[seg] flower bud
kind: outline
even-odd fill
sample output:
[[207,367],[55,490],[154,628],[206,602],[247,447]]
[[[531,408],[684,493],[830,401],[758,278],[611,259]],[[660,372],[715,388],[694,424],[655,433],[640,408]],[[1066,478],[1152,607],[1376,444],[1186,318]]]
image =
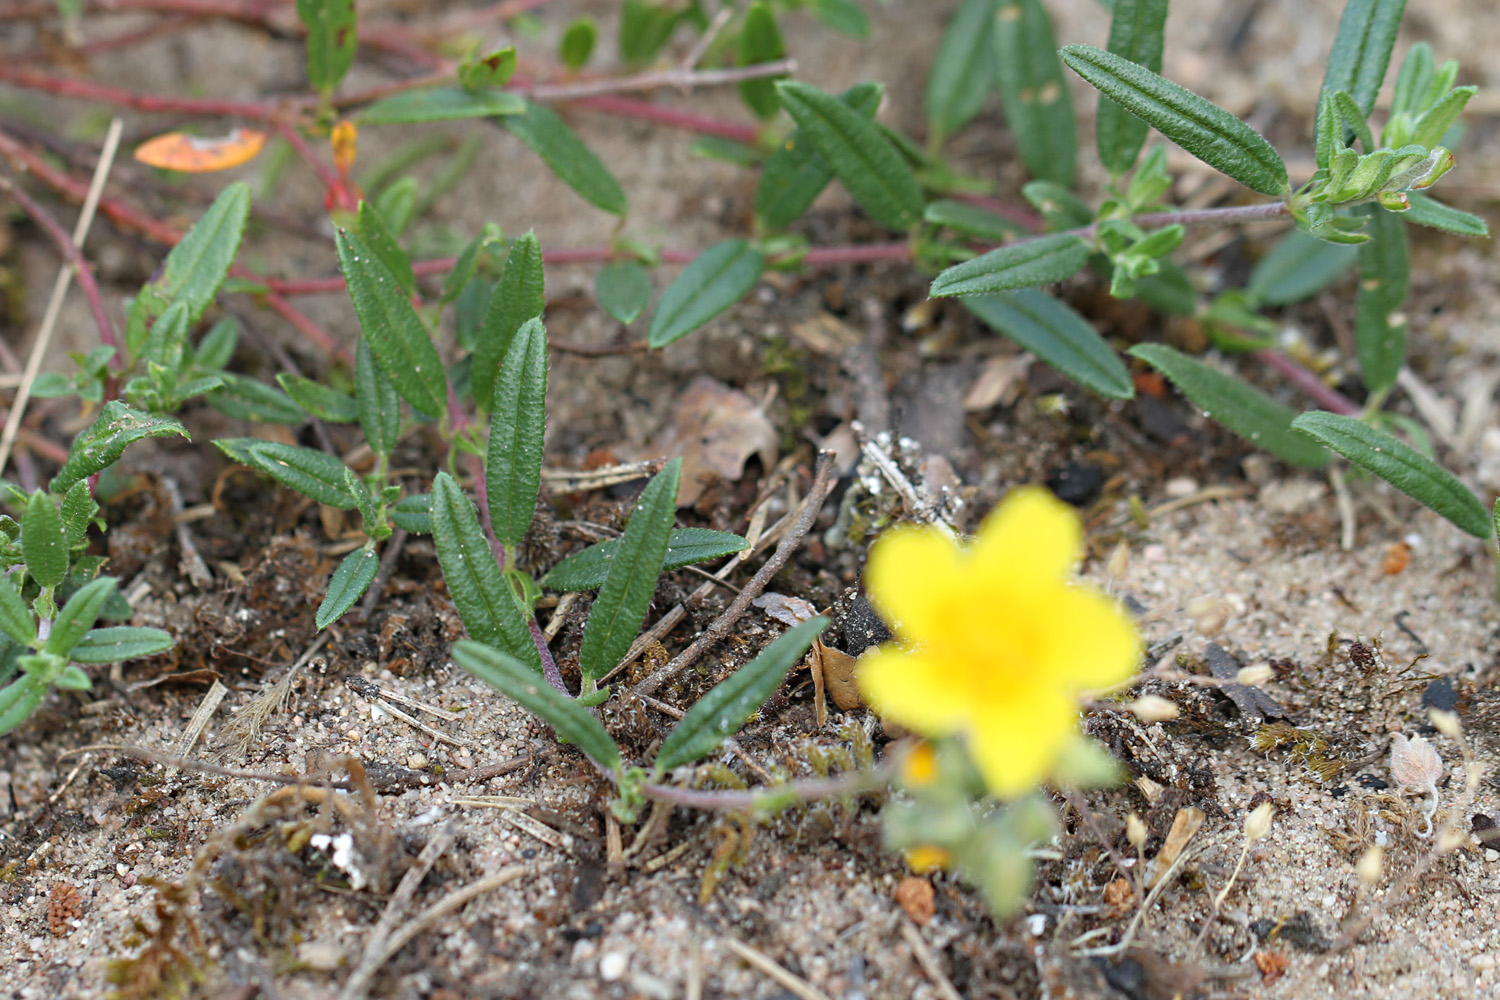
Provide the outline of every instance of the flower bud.
[[1177,705],[1168,699],[1158,695],[1145,695],[1127,704],[1126,708],[1147,724],[1174,719],[1179,715]]
[[1269,833],[1275,810],[1272,802],[1266,800],[1248,815],[1244,824],[1244,830],[1247,840],[1252,843],[1261,840]]

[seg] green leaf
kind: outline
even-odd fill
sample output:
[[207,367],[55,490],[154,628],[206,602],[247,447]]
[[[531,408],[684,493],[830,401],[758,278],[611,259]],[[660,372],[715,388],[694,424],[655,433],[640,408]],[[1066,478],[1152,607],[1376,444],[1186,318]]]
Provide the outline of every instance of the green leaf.
[[1222,373],[1191,357],[1163,344],[1138,344],[1127,352],[1151,365],[1166,376],[1204,413],[1247,441],[1297,465],[1312,468],[1322,467],[1328,460],[1326,453],[1290,430],[1295,412],[1239,379]]
[[517,63],[516,51],[512,45],[501,49],[494,50],[483,56],[467,60],[460,66],[458,75],[461,86],[466,90],[473,92],[489,88],[499,88],[507,85],[514,74]]
[[[833,168],[800,129],[791,134],[765,162],[756,190],[755,213],[758,224],[762,229],[780,229],[789,225],[805,212],[834,177]],[[838,99],[867,119],[872,119],[880,103],[882,87],[874,83],[860,83],[842,93]]]
[[279,373],[276,379],[284,391],[300,406],[313,416],[323,420],[338,423],[348,423],[358,419],[358,407],[354,398],[306,377],[291,373]]
[[1294,228],[1285,233],[1269,253],[1258,262],[1252,271],[1247,290],[1252,297],[1264,305],[1273,306],[1286,305],[1309,298],[1339,278],[1354,264],[1357,252],[1354,247],[1329,243]]
[[608,265],[600,271],[595,282],[595,295],[599,305],[612,317],[624,325],[633,322],[641,313],[649,302],[652,288],[648,272],[640,264],[633,262],[617,262]]
[[67,690],[82,691],[90,689],[92,683],[91,679],[81,668],[68,664],[52,682],[57,688]]
[[973,259],[946,269],[932,283],[929,294],[933,297],[960,296],[1017,289],[1059,282],[1075,274],[1086,265],[1090,253],[1088,245],[1076,236],[1060,233],[1001,247]]
[[514,592],[499,566],[481,527],[474,507],[450,475],[442,471],[435,477],[431,499],[432,536],[449,594],[470,637],[522,659],[538,675],[541,671],[541,663]]
[[230,418],[282,424],[301,424],[307,419],[307,413],[282,391],[248,377],[225,371],[219,373],[224,385],[208,394],[208,403]]
[[169,253],[163,266],[163,273],[156,285],[166,302],[180,301],[188,304],[188,325],[196,322],[209,307],[226,277],[240,246],[251,206],[251,190],[245,182],[234,182],[224,189],[200,219]]
[[503,119],[504,126],[537,154],[552,172],[585,200],[601,210],[623,217],[629,209],[625,193],[611,172],[556,113],[536,102],[526,102],[524,110]]
[[378,455],[390,455],[399,440],[401,414],[400,409],[400,397],[394,386],[381,370],[367,341],[362,337],[356,345],[355,362],[355,402],[358,419],[367,443]]
[[614,668],[639,634],[656,587],[675,516],[682,459],[672,459],[645,487],[633,511],[587,621],[578,658],[586,692],[594,686],[593,682]]
[[1377,206],[1363,207],[1370,221],[1369,233],[1373,238],[1357,248],[1360,277],[1356,306],[1355,335],[1357,354],[1366,386],[1372,394],[1382,393],[1393,385],[1404,361],[1406,348],[1406,324],[1398,313],[1407,296],[1410,265],[1405,227],[1396,216]]
[[473,92],[454,87],[438,87],[427,89],[404,91],[379,100],[360,111],[356,117],[361,124],[372,125],[408,124],[496,116],[507,118],[524,112],[528,102],[515,92],[491,90]]
[[419,494],[402,498],[388,511],[395,525],[411,533],[432,534],[431,498],[430,494]]
[[99,577],[79,588],[65,604],[54,619],[51,632],[42,648],[42,652],[68,657],[83,637],[93,626],[106,602],[117,586],[117,579],[110,577]]
[[595,47],[597,36],[597,25],[593,18],[585,16],[574,19],[564,31],[559,43],[559,57],[568,70],[577,71],[587,63]]
[[8,733],[27,719],[40,704],[46,689],[46,684],[34,675],[27,673],[17,679],[0,691],[0,736]]
[[1293,428],[1342,455],[1356,465],[1386,481],[1408,496],[1433,510],[1467,533],[1479,538],[1487,538],[1491,531],[1491,516],[1481,501],[1455,477],[1434,462],[1398,440],[1353,418],[1315,410],[1299,416],[1292,423]]
[[92,664],[106,664],[155,655],[170,650],[175,644],[173,637],[165,631],[157,628],[118,626],[92,629],[85,633],[69,655],[76,662]]
[[498,541],[512,551],[518,546],[527,533],[536,510],[544,448],[547,377],[547,337],[541,320],[534,317],[521,326],[515,335],[495,383],[486,461],[487,494],[492,526]]
[[460,296],[477,270],[481,255],[487,246],[498,239],[500,232],[499,227],[492,224],[486,224],[478,235],[466,245],[465,249],[460,253],[453,268],[446,277],[439,301],[445,305],[452,302]]
[[1073,183],[1076,157],[1076,131],[1070,95],[1061,69],[1051,21],[1039,0],[1003,0],[994,21],[995,73],[1006,119],[1030,176],[1068,187]]
[[995,81],[993,26],[998,0],[964,0],[950,20],[932,64],[924,95],[924,108],[929,130],[938,142],[955,132],[972,119],[983,106]]
[[681,19],[681,13],[674,5],[647,2],[643,0],[626,0],[622,6],[618,42],[621,55],[628,64],[638,66],[651,61],[666,46]]
[[1063,60],[1090,84],[1199,159],[1259,193],[1280,197],[1289,189],[1285,164],[1270,144],[1243,121],[1196,94],[1148,70],[1111,53],[1086,45],[1071,45],[1062,50]]
[[437,351],[426,328],[387,267],[359,236],[340,229],[336,237],[338,255],[361,327],[380,367],[403,398],[421,413],[435,418],[445,413],[447,389],[446,377]]
[[296,0],[297,13],[307,32],[306,49],[307,55],[306,64],[308,80],[313,88],[324,94],[331,93],[343,78],[352,64],[357,49],[357,23],[354,0]]
[[810,9],[816,18],[829,28],[856,40],[866,40],[870,32],[870,22],[868,16],[855,0],[809,0]]
[[419,182],[414,176],[406,175],[385,186],[374,198],[373,206],[378,216],[386,223],[392,236],[392,242],[404,232],[416,212],[419,193]]
[[[1107,50],[1155,73],[1161,70],[1165,23],[1168,6],[1167,0],[1115,0]],[[1096,139],[1101,162],[1113,175],[1123,174],[1134,166],[1148,132],[1148,125],[1108,98],[1101,96],[1096,119]]]
[[540,677],[536,671],[514,657],[476,641],[466,640],[453,645],[453,658],[456,663],[553,726],[561,739],[576,746],[600,765],[617,774],[621,768],[619,750],[603,726],[589,710],[553,687]]
[[764,268],[764,259],[758,251],[744,240],[732,239],[717,243],[700,253],[662,293],[648,330],[647,343],[650,348],[659,349],[700,328],[749,293],[759,280]]
[[1093,209],[1066,188],[1046,180],[1030,181],[1022,187],[1023,197],[1042,215],[1050,230],[1066,230],[1089,224],[1094,218]]
[[488,302],[473,355],[472,374],[472,391],[475,404],[481,411],[490,406],[499,365],[509,350],[515,334],[525,322],[543,314],[545,307],[545,281],[542,251],[534,232],[527,232],[512,243],[500,276]]
[[1429,85],[1433,79],[1434,61],[1431,47],[1425,40],[1414,44],[1408,49],[1395,83],[1391,107],[1391,116],[1417,117],[1424,109]]
[[368,199],[361,199],[357,219],[357,227],[360,237],[396,279],[404,293],[409,297],[415,294],[416,281],[409,255],[400,245],[392,228]]
[[185,300],[178,300],[169,305],[152,324],[146,340],[139,353],[139,361],[158,364],[174,372],[179,369],[191,322],[189,316],[189,303]]
[[1412,191],[1408,193],[1410,208],[1402,215],[1405,220],[1421,225],[1465,236],[1478,237],[1489,237],[1488,225],[1483,218],[1439,202],[1424,193]]
[[80,480],[69,487],[60,503],[60,515],[63,523],[66,542],[71,550],[83,546],[88,528],[100,508],[93,498],[86,480]]
[[49,484],[50,491],[64,493],[75,483],[98,473],[119,459],[126,447],[147,437],[158,437],[173,434],[189,437],[184,426],[174,418],[153,415],[136,410],[117,400],[111,400],[104,405],[94,423],[75,438],[64,463]]
[[1384,78],[1407,0],[1347,0],[1327,62],[1322,87],[1323,92],[1342,90],[1348,92],[1365,117],[1371,113]]
[[349,493],[345,484],[343,463],[335,456],[309,448],[252,438],[215,440],[214,444],[230,458],[256,469],[295,491],[316,501],[340,509],[353,509],[356,505],[355,498]]
[[965,202],[951,199],[938,199],[928,203],[924,210],[924,221],[933,225],[947,227],[976,239],[998,243],[1011,238],[1030,235],[1026,227],[1004,216]]
[[[610,539],[589,546],[559,562],[540,582],[546,588],[559,591],[584,591],[598,588],[604,581],[610,565],[619,550],[619,539]],[[671,531],[661,568],[664,572],[739,552],[748,547],[747,541],[739,535],[702,528],[676,528]]]
[[[775,61],[783,58],[787,52],[774,16],[766,3],[757,0],[748,7],[737,41],[736,65],[745,66]],[[775,115],[779,109],[774,80],[782,77],[762,77],[739,82],[739,93],[746,104],[759,118],[768,119]]]
[[36,639],[37,625],[35,617],[15,587],[9,573],[0,573],[0,632],[22,646],[30,648]]
[[1088,322],[1062,302],[1036,289],[1025,289],[1017,292],[965,297],[960,302],[987,325],[1015,341],[1065,375],[1097,393],[1110,398],[1129,399],[1135,395],[1132,379],[1116,354]]
[[321,631],[341,618],[366,591],[377,575],[380,561],[373,543],[367,543],[344,558],[329,579],[327,591],[315,617],[316,628]]
[[711,752],[745,723],[779,688],[790,670],[830,622],[826,617],[815,617],[796,625],[772,643],[750,662],[740,667],[726,680],[715,686],[694,704],[663,741],[654,764],[655,774],[660,775],[676,767],[694,762]]
[[875,221],[891,229],[908,230],[920,217],[924,203],[921,188],[907,163],[874,124],[838,98],[798,81],[785,80],[775,83],[783,107],[798,125],[801,133],[821,153],[845,188]]

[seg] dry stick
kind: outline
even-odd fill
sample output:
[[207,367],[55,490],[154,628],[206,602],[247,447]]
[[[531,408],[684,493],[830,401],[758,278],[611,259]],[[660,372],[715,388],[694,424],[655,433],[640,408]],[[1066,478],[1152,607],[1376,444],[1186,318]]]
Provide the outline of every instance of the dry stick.
[[372,955],[367,954],[361,963],[361,971],[368,963],[370,967],[364,982],[355,983],[353,976],[340,995],[340,1000],[357,1000],[364,995],[370,977],[376,971],[409,941],[429,925],[448,913],[459,908],[473,898],[535,871],[532,865],[518,865],[509,867],[455,892],[427,909],[397,930],[385,941],[380,951]]
[[964,1000],[943,971],[936,958],[913,922],[909,918],[900,924],[901,934],[908,944],[918,964],[933,983],[943,1000]]
[[664,683],[694,663],[710,645],[721,640],[744,613],[773,577],[785,564],[794,550],[813,526],[832,484],[833,452],[819,452],[813,483],[798,519],[776,549],[721,615],[717,618],[681,653],[666,665],[637,684],[633,690],[638,695],[651,695]]
[[[6,424],[0,438],[0,472],[4,468],[15,440],[32,387],[55,329],[62,304],[76,268],[75,264],[67,263],[59,272],[24,373],[24,379],[11,406]],[[105,180],[112,164],[122,130],[122,121],[116,117],[111,123],[100,158],[72,236],[73,246],[81,248],[89,231]]]
[[745,962],[770,978],[786,990],[802,1000],[831,1000],[826,994],[805,980],[791,973],[762,952],[731,937],[721,939],[728,950]]
[[378,967],[377,959],[389,940],[399,914],[409,901],[434,864],[452,844],[455,838],[452,823],[448,821],[437,831],[402,878],[376,925],[367,937],[364,953],[359,964],[346,982],[340,994],[340,1000],[358,1000],[365,995],[371,978]]

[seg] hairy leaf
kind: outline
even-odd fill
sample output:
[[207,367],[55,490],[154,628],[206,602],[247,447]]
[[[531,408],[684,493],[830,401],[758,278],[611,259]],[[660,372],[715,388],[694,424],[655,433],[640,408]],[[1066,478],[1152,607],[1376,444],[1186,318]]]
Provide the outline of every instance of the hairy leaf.
[[130,444],[148,437],[157,437],[175,434],[188,437],[187,429],[178,421],[170,417],[156,416],[134,409],[117,400],[111,400],[104,405],[95,421],[75,438],[64,463],[48,485],[52,492],[65,493],[74,483],[92,476],[117,461]]
[[[619,550],[619,539],[610,539],[589,546],[559,562],[541,581],[545,588],[561,591],[584,591],[598,588],[604,581],[611,563]],[[748,542],[740,535],[703,528],[674,528],[670,534],[662,565],[663,572],[729,555],[747,548]]]
[[1084,267],[1090,252],[1087,244],[1078,237],[1060,233],[1001,247],[943,271],[932,283],[929,294],[934,297],[960,296],[1017,289],[1053,283],[1066,279]]
[[[1115,0],[1107,50],[1155,73],[1161,70],[1165,23],[1168,6],[1167,0]],[[1149,126],[1107,97],[1101,95],[1096,120],[1096,140],[1101,161],[1112,174],[1123,174],[1133,167],[1146,138]]]
[[1129,399],[1135,394],[1132,379],[1114,351],[1083,317],[1058,300],[1037,289],[1024,289],[1016,292],[963,297],[960,302],[987,325],[1014,340],[1065,375],[1097,393],[1110,398]]
[[553,110],[535,102],[526,102],[524,110],[503,119],[504,126],[535,152],[555,175],[591,204],[604,211],[623,217],[628,209],[625,193],[611,172],[564,121]]
[[366,591],[377,575],[380,561],[372,542],[346,555],[329,579],[326,594],[315,616],[316,629],[322,630],[335,622],[352,607]]
[[1030,176],[1067,187],[1072,185],[1075,170],[1077,138],[1071,99],[1062,71],[1050,18],[1040,0],[1002,0],[994,23],[995,69],[1000,97],[1006,117]]
[[651,348],[659,349],[700,328],[749,293],[760,279],[764,266],[763,256],[744,240],[732,239],[715,244],[699,254],[663,292],[651,321],[646,341]]
[[432,418],[444,414],[447,400],[447,382],[440,358],[426,328],[390,270],[359,236],[341,229],[336,236],[338,254],[363,335],[371,348],[380,367],[403,398],[417,410]]
[[545,430],[545,410],[547,387],[547,339],[541,320],[534,317],[522,325],[513,339],[495,385],[486,459],[487,493],[492,526],[498,540],[511,551],[520,545],[533,519],[539,494]]

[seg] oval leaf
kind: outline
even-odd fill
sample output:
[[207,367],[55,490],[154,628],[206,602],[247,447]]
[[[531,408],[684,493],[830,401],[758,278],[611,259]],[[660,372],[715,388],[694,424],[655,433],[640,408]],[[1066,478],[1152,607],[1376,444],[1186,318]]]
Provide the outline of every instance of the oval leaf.
[[29,649],[36,638],[37,630],[37,622],[32,612],[11,581],[11,576],[7,573],[0,573],[0,631],[16,643]]
[[487,495],[492,526],[497,539],[510,550],[520,545],[531,524],[536,509],[544,449],[547,378],[547,338],[540,318],[531,318],[516,333],[495,384],[486,459]]
[[1257,263],[1251,274],[1247,292],[1262,304],[1272,306],[1284,305],[1305,300],[1335,281],[1355,263],[1357,251],[1354,247],[1326,242],[1294,228],[1287,231],[1268,254]]
[[[799,130],[792,133],[765,162],[756,189],[755,212],[758,225],[764,229],[782,229],[800,217],[833,179],[833,169],[815,146]],[[879,105],[883,88],[878,84],[861,82],[843,93],[837,98],[866,119],[872,119]]]
[[69,599],[54,620],[51,633],[43,646],[43,652],[68,657],[86,633],[91,630],[105,604],[116,589],[117,579],[110,577],[98,577],[77,590]]
[[345,465],[335,456],[310,448],[251,438],[218,440],[214,442],[225,454],[262,472],[291,489],[320,503],[340,509],[353,509],[357,503],[345,484]]
[[1145,361],[1168,377],[1190,400],[1210,417],[1249,442],[1265,449],[1291,463],[1311,468],[1321,467],[1328,462],[1327,453],[1291,430],[1294,412],[1243,381],[1215,370],[1193,358],[1163,344],[1141,344],[1129,349],[1128,354]]
[[101,471],[118,460],[129,445],[145,438],[177,434],[185,437],[189,436],[184,426],[174,418],[153,415],[134,409],[117,400],[111,400],[104,405],[94,422],[74,439],[66,460],[49,484],[49,490],[64,494],[72,485]]
[[[559,562],[541,581],[545,588],[561,591],[582,591],[596,589],[603,583],[611,563],[619,549],[619,539],[610,539],[589,546]],[[677,528],[671,532],[662,565],[663,572],[714,559],[741,551],[748,547],[748,541],[736,534],[703,528]]]
[[664,291],[653,316],[647,338],[649,348],[661,348],[701,327],[751,291],[762,274],[764,263],[762,255],[744,240],[731,239],[711,246],[696,257]]
[[958,296],[1010,290],[1060,282],[1084,268],[1089,256],[1089,246],[1077,236],[1057,234],[998,248],[973,259],[946,269],[932,283],[929,294],[934,297]]
[[402,290],[408,297],[416,293],[416,283],[410,257],[399,244],[396,234],[378,209],[369,200],[361,199],[357,215],[357,223],[359,235],[396,278]]
[[381,369],[367,340],[361,338],[356,345],[355,360],[355,405],[360,426],[367,442],[377,454],[389,455],[399,440],[400,420],[400,397],[394,386]]
[[595,281],[595,296],[599,304],[611,317],[624,324],[632,323],[641,313],[649,302],[652,288],[648,273],[640,264],[633,262],[619,262],[608,265],[601,270]]
[[973,118],[983,106],[994,84],[995,72],[992,30],[998,0],[963,0],[948,25],[934,59],[924,94],[924,107],[929,129],[940,143],[942,137],[952,134]]
[[402,498],[388,511],[394,524],[398,527],[411,533],[432,534],[431,494],[419,494]]
[[1360,280],[1356,303],[1355,339],[1357,355],[1366,386],[1372,394],[1383,393],[1394,384],[1404,361],[1406,349],[1406,323],[1399,313],[1408,292],[1410,263],[1405,227],[1396,216],[1377,206],[1365,206],[1370,223],[1368,231],[1372,239],[1357,247]]
[[359,236],[341,229],[336,237],[338,255],[361,328],[381,368],[404,399],[420,412],[435,418],[445,413],[447,390],[446,378],[439,356],[427,330],[388,268]]
[[1027,236],[1031,233],[1023,225],[999,214],[962,201],[950,199],[937,199],[927,204],[924,210],[924,221],[939,226],[945,226],[977,239],[998,243],[1012,238]]
[[[767,4],[758,0],[747,9],[737,41],[736,65],[745,66],[782,59],[786,53],[785,46],[774,17]],[[774,77],[760,77],[739,82],[739,89],[742,99],[759,118],[767,119],[775,115],[779,107],[774,86]]]
[[[1326,65],[1321,93],[1343,90],[1350,95],[1361,112],[1367,116],[1371,113],[1384,78],[1407,0],[1347,0]],[[1320,126],[1324,111],[1320,101]]]
[[586,622],[579,658],[586,691],[593,687],[593,682],[611,670],[630,647],[639,632],[656,589],[675,516],[682,459],[673,459],[643,488]]
[[361,124],[378,125],[419,123],[494,116],[513,116],[523,113],[527,102],[518,94],[507,91],[489,90],[474,92],[455,87],[440,87],[399,93],[377,101],[359,112],[357,119]]
[[354,0],[296,0],[297,15],[307,31],[306,48],[306,66],[309,83],[320,92],[329,93],[337,86],[352,65],[357,45],[357,24]]
[[19,540],[20,550],[30,576],[43,588],[55,587],[62,583],[67,574],[69,555],[62,518],[54,501],[45,491],[37,490],[30,495],[21,522]]
[[347,554],[330,578],[326,594],[315,616],[315,627],[321,631],[342,617],[366,591],[377,575],[380,561],[372,543]]
[[217,373],[223,385],[208,394],[207,401],[218,411],[234,419],[283,424],[299,424],[306,421],[307,413],[282,391],[251,378],[226,371]]
[[1071,98],[1063,76],[1051,22],[1040,0],[1003,0],[994,23],[995,69],[999,92],[1006,119],[1031,177],[1071,187],[1075,169],[1077,140]]
[[509,350],[515,334],[526,321],[543,314],[545,307],[545,284],[542,250],[534,232],[528,232],[514,241],[509,250],[500,276],[487,304],[475,347],[471,372],[473,399],[480,410],[486,410],[491,403],[498,367]]
[[1085,319],[1060,301],[1036,289],[1027,289],[1018,292],[962,298],[962,304],[992,328],[1017,342],[1057,370],[1097,393],[1110,398],[1129,399],[1135,394],[1131,376],[1114,351]]
[[480,642],[505,651],[520,659],[539,675],[541,670],[540,658],[514,593],[497,563],[479,522],[475,508],[449,474],[442,472],[435,477],[431,499],[432,536],[449,594],[469,635]]
[[838,98],[798,81],[780,81],[776,85],[782,104],[806,138],[822,154],[842,184],[874,220],[891,229],[906,230],[920,218],[924,203],[921,188],[909,166],[876,126]]
[[535,102],[527,102],[523,110],[503,119],[504,126],[535,152],[555,175],[591,204],[607,212],[620,216],[625,215],[628,207],[625,194],[612,173],[555,112]]
[[621,763],[618,749],[602,725],[589,710],[550,685],[532,668],[503,652],[471,640],[463,640],[453,646],[453,656],[456,663],[553,726],[560,738],[576,746],[594,760],[612,772],[620,773]]
[[1479,538],[1488,538],[1492,529],[1491,516],[1479,498],[1450,473],[1425,456],[1396,439],[1353,418],[1315,410],[1299,416],[1292,423],[1292,428],[1342,455],[1354,464],[1383,479],[1413,499],[1433,510],[1467,533]]
[[1489,237],[1488,225],[1482,217],[1443,204],[1423,193],[1413,191],[1407,193],[1411,207],[1401,216],[1406,220],[1421,225],[1465,236],[1478,237]]
[[739,730],[743,724],[782,684],[787,673],[830,622],[827,617],[816,617],[796,625],[777,639],[750,662],[737,669],[729,678],[713,688],[694,704],[662,742],[654,767],[658,775],[682,765],[694,762],[712,751],[726,738]]
[[46,685],[35,675],[27,673],[15,680],[0,691],[0,736],[8,733],[27,719],[39,705],[46,691]]
[[73,647],[69,655],[76,662],[92,664],[106,664],[155,655],[169,650],[175,645],[172,636],[165,631],[157,628],[119,626],[92,629],[84,634],[78,644]]
[[[1168,6],[1167,0],[1115,0],[1107,50],[1153,72],[1160,73],[1164,44],[1164,29]],[[1134,166],[1148,131],[1147,124],[1107,97],[1101,96],[1096,119],[1096,139],[1101,161],[1112,174],[1123,174]]]
[[1074,45],[1062,49],[1063,60],[1078,74],[1111,99],[1199,159],[1255,191],[1270,196],[1282,196],[1289,188],[1285,164],[1272,146],[1250,126],[1210,101],[1124,58],[1092,46]]
[[236,182],[225,188],[199,220],[169,253],[163,266],[163,273],[156,285],[164,293],[166,302],[185,302],[188,307],[188,325],[196,322],[207,309],[220,289],[238,252],[248,218],[251,202],[251,190],[245,182]]

